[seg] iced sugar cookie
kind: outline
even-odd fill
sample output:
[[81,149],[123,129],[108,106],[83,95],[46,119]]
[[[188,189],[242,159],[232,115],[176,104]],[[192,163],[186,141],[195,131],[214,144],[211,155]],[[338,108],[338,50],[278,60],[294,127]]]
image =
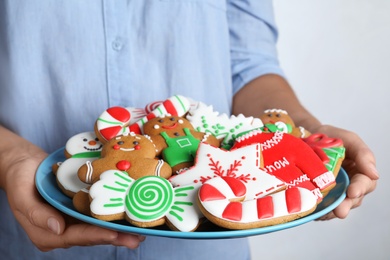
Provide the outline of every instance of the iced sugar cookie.
[[295,124],[291,117],[288,115],[287,111],[280,109],[269,109],[264,111],[264,113],[259,116],[265,126],[260,129],[264,132],[275,132],[277,131],[292,134],[293,136],[301,138],[308,137],[311,133],[302,127],[300,126],[295,126]]
[[236,139],[233,149],[245,147],[249,145],[257,144],[261,146],[264,163],[263,169],[268,173],[273,175],[284,181],[290,187],[303,187],[313,192],[316,196],[319,203],[322,199],[322,192],[332,189],[335,185],[335,179],[333,173],[328,170],[310,146],[306,144],[303,140],[292,135],[281,132],[269,133],[264,133],[260,131],[254,131]]
[[198,196],[200,209],[207,219],[219,226],[231,229],[245,229],[256,228],[285,223],[307,215],[315,210],[317,203],[316,196],[307,189],[295,187],[256,199],[246,199],[246,187],[240,180],[229,177],[219,177],[219,176],[206,181],[199,189]]
[[258,129],[263,126],[262,121],[256,118],[250,117],[246,117],[241,114],[237,116],[229,116],[225,114],[219,114],[218,112],[214,111],[212,106],[208,106],[201,102],[199,102],[197,107],[191,109],[186,117],[194,127],[199,132],[209,133],[213,135],[218,139],[222,139],[221,147],[225,149],[229,149],[233,144],[235,138],[241,134],[256,129]]
[[107,221],[125,219],[135,226],[144,227],[152,227],[161,225],[166,223],[172,230],[185,231],[193,231],[199,226],[200,220],[203,217],[196,204],[196,190],[193,185],[189,185],[178,188],[173,188],[171,184],[164,178],[157,176],[146,176],[136,180],[132,179],[125,173],[119,171],[111,170],[105,172],[100,176],[100,180],[92,185],[89,193],[91,200],[90,208],[92,216]]
[[261,149],[259,144],[249,145],[241,148],[228,151],[207,144],[201,143],[198,150],[196,157],[195,165],[177,175],[172,176],[169,180],[175,187],[192,184],[200,185],[210,179],[217,177],[229,177],[237,179],[243,182],[246,187],[246,198],[252,198],[260,197],[283,189],[286,187],[284,182],[274,176],[267,173],[261,169],[262,161]]
[[64,193],[69,197],[73,197],[75,193],[84,188],[88,187],[89,185],[79,180],[77,173],[79,167],[85,164],[89,165],[89,163],[95,160],[100,157],[102,147],[102,143],[98,140],[94,132],[84,132],[76,135],[70,138],[67,142],[65,148],[65,156],[67,159],[59,165],[56,174],[56,179],[59,186]]
[[131,178],[137,179],[147,174],[151,174],[160,176],[164,178],[169,178],[172,173],[170,166],[163,161],[156,159],[156,150],[154,145],[147,136],[132,133],[118,136],[105,143],[102,149],[101,158],[85,164],[80,167],[78,171],[78,175],[79,179],[86,183],[91,184],[98,180],[101,173],[108,170],[117,170],[127,172]]
[[161,116],[151,119],[145,123],[143,131],[148,135],[156,146],[157,153],[158,157],[161,153],[162,158],[172,167],[172,171],[175,173],[192,166],[198,147],[201,142],[210,144],[218,147],[220,143],[217,138],[210,134],[196,131],[188,120],[183,117],[181,117],[170,115]]

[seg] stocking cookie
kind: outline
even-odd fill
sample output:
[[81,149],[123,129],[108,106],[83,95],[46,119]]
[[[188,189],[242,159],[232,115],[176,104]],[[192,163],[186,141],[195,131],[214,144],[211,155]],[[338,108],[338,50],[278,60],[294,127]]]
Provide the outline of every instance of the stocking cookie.
[[108,170],[117,170],[127,172],[130,177],[137,179],[145,175],[157,175],[168,179],[172,174],[170,166],[163,161],[156,159],[156,150],[154,145],[148,137],[131,133],[129,134],[121,135],[114,138],[105,143],[102,149],[101,158],[85,164],[78,169],[78,177],[85,183],[91,184],[97,181],[101,173]]
[[70,138],[67,142],[65,148],[65,156],[67,159],[59,165],[56,174],[56,179],[58,184],[61,189],[67,196],[72,197],[80,190],[89,186],[88,184],[82,182],[78,177],[77,173],[80,166],[87,164],[99,158],[101,153],[102,145],[98,140],[94,132],[83,132],[85,133],[80,133]]
[[219,146],[219,141],[212,135],[196,131],[186,118],[168,115],[154,118],[145,123],[143,132],[148,135],[149,135],[156,147],[158,156],[160,153],[163,159],[172,167],[172,171],[176,173],[183,169],[187,168],[193,165],[193,163],[199,144],[202,142],[211,144],[215,146]]
[[220,176],[207,180],[199,189],[199,205],[202,212],[209,220],[219,226],[231,229],[243,229],[256,228],[284,223],[307,215],[315,210],[317,203],[316,196],[307,189],[295,187],[272,194],[261,198],[251,199],[246,199],[246,187],[240,180],[229,177],[221,177]]
[[202,216],[196,204],[196,191],[193,185],[177,188],[173,188],[171,184],[164,178],[157,176],[146,176],[136,180],[132,179],[126,174],[119,171],[111,170],[105,172],[100,176],[100,180],[92,185],[89,193],[91,200],[90,208],[92,216],[107,221],[125,219],[135,226],[144,227],[152,227],[161,225],[166,223],[171,229],[181,231],[193,231],[198,227]]

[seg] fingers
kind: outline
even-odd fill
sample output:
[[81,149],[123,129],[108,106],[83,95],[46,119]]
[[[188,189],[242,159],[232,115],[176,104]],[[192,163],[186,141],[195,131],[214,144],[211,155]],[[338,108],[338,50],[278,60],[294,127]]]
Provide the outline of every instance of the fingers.
[[350,184],[347,190],[347,195],[344,201],[339,205],[330,213],[320,218],[319,220],[328,220],[334,218],[338,218],[343,219],[347,217],[351,209],[358,207],[362,204],[365,195],[366,195],[373,191],[376,187],[377,181],[371,179],[367,176],[363,174],[356,174],[351,177]]

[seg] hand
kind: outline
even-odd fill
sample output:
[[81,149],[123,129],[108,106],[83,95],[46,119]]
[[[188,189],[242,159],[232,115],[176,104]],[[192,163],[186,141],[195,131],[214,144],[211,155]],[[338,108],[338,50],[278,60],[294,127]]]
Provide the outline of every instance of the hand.
[[145,237],[134,234],[125,234],[80,222],[72,218],[63,215],[45,202],[41,197],[35,187],[35,170],[46,155],[45,153],[41,152],[32,157],[21,159],[11,165],[6,172],[7,177],[4,188],[7,194],[10,205],[15,217],[24,229],[33,243],[42,251],[48,251],[57,248],[68,248],[74,246],[81,246],[111,244],[117,246],[125,246],[132,249],[136,248]]
[[327,125],[321,125],[315,132],[327,134],[330,137],[339,138],[343,140],[346,151],[346,155],[344,160],[342,166],[346,171],[350,180],[350,184],[347,190],[347,195],[344,201],[330,213],[319,219],[321,220],[328,220],[336,217],[342,219],[347,217],[351,209],[361,206],[364,196],[375,190],[377,181],[379,177],[376,167],[376,164],[374,154],[358,135],[352,132],[331,126]]

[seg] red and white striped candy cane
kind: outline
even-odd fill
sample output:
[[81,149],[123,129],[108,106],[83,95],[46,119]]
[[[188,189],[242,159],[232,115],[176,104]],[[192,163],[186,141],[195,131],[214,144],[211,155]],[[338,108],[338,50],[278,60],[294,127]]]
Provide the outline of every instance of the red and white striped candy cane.
[[143,125],[149,120],[158,116],[163,116],[169,114],[175,116],[181,116],[185,115],[188,111],[190,107],[190,101],[185,97],[180,95],[176,95],[171,97],[164,101],[159,105],[151,112],[139,120],[135,123],[129,126],[129,130],[138,134],[143,134]]
[[128,125],[132,124],[140,119],[146,115],[145,110],[138,108],[132,108],[130,107],[126,108],[118,106],[114,106],[109,108],[102,113],[97,120],[95,124],[95,132],[98,137],[102,142],[106,142],[115,137],[124,134],[129,133]]
[[220,226],[231,229],[245,229],[262,227],[286,222],[309,214],[315,210],[317,204],[317,200],[313,193],[306,189],[298,187],[295,187],[256,199],[244,200],[246,191],[246,187],[244,183],[237,179],[229,177],[215,177],[205,182],[199,189],[198,196],[203,214],[211,221]]

